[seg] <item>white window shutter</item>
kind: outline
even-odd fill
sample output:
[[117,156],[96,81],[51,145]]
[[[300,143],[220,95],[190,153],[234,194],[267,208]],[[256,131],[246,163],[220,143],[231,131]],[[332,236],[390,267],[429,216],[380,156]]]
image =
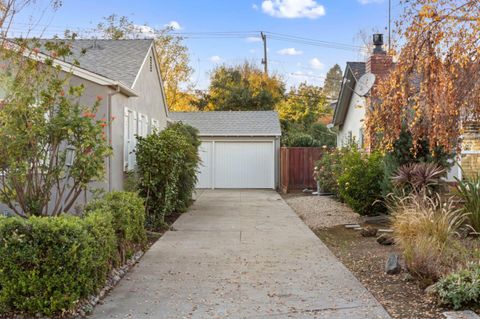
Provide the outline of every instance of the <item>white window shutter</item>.
[[146,137],[149,133],[149,125],[148,116],[146,115],[144,115],[144,122],[143,120],[144,128],[144,137]]
[[127,107],[124,110],[124,133],[123,131],[124,137],[124,144],[123,159],[124,171],[128,171],[129,167],[128,162],[129,164],[129,151],[131,142],[130,135],[130,129],[131,125],[130,120],[130,112]]
[[136,136],[138,135],[138,115],[136,111],[132,111],[131,122],[132,123],[131,128],[132,126],[131,135],[131,146],[129,150],[129,170],[133,170],[135,168],[136,162],[136,157],[135,153],[137,142]]

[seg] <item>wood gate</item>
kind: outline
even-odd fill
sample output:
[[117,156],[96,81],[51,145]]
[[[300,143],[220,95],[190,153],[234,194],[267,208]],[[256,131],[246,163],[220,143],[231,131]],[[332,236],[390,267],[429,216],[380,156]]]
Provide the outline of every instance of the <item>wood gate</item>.
[[280,179],[280,184],[282,192],[286,193],[291,190],[308,188],[312,189],[316,189],[316,183],[313,177],[313,173],[315,164],[321,157],[324,151],[322,148],[294,147],[282,147],[280,153],[280,164],[281,170]]

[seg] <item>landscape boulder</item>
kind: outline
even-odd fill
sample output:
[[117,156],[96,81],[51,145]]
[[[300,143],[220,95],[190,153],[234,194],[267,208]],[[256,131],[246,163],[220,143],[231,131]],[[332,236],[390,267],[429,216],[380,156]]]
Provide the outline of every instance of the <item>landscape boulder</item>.
[[391,253],[393,254],[390,254],[385,265],[385,272],[390,275],[392,275],[397,274],[401,272],[401,266],[399,262],[399,258],[398,255]]
[[393,237],[386,234],[382,234],[377,238],[377,242],[382,245],[393,245],[395,242]]

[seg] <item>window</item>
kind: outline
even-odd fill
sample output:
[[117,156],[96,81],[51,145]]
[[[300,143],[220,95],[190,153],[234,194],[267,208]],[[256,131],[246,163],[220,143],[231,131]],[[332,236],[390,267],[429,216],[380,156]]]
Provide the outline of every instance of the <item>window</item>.
[[138,136],[145,137],[149,134],[149,125],[148,116],[140,113],[138,115]]
[[363,149],[365,145],[364,142],[364,130],[362,127],[359,131],[359,146],[362,150]]
[[152,133],[154,130],[159,131],[160,129],[160,123],[159,121],[155,119],[151,119],[151,125]]
[[125,108],[124,117],[124,170],[129,171],[134,169],[136,162],[135,153],[134,153],[136,145],[137,125],[137,114],[135,111]]

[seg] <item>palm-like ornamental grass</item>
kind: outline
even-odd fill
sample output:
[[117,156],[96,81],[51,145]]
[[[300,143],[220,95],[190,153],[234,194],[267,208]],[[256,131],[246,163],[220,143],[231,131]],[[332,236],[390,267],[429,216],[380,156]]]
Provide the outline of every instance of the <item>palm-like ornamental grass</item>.
[[458,194],[461,198],[463,202],[464,206],[464,212],[468,214],[468,217],[470,225],[478,233],[480,233],[480,176],[478,173],[476,176],[468,178],[464,180],[457,180],[458,184],[457,186]]

